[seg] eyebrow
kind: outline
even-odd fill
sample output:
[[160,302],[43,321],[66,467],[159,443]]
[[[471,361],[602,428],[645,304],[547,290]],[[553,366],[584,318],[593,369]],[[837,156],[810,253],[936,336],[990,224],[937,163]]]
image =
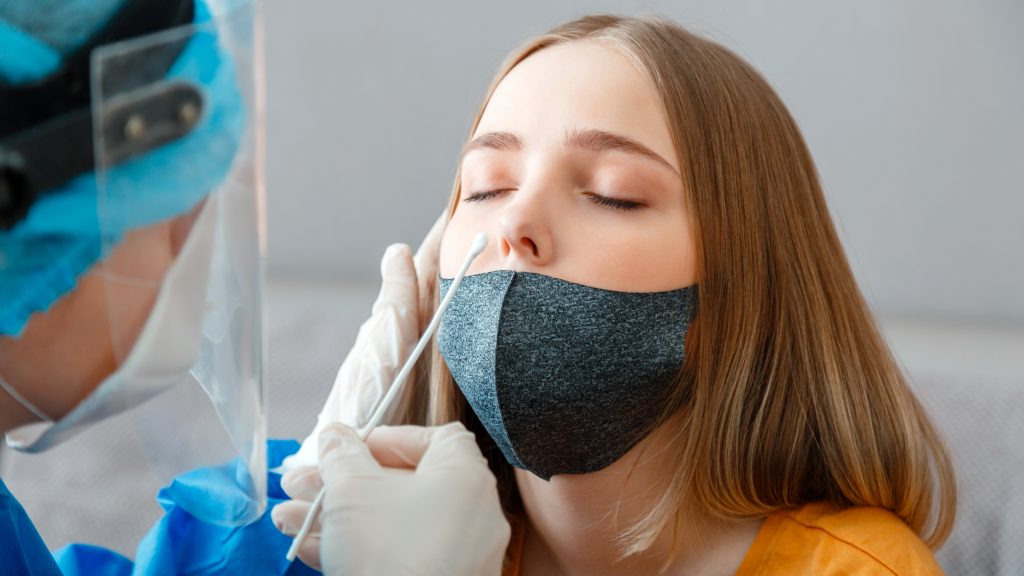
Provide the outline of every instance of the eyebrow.
[[[617,134],[605,131],[593,129],[582,130],[571,129],[566,132],[564,140],[566,146],[595,152],[614,151],[623,152],[652,160],[666,167],[678,175],[678,171],[664,158],[646,146],[630,138]],[[472,151],[488,149],[506,151],[520,151],[523,147],[522,140],[514,133],[502,131],[484,133],[475,138],[464,147],[460,155],[460,161]]]
[[464,147],[460,155],[460,159],[464,157],[472,151],[485,149],[500,150],[517,151],[521,150],[523,146],[520,138],[511,132],[489,132],[475,138]]

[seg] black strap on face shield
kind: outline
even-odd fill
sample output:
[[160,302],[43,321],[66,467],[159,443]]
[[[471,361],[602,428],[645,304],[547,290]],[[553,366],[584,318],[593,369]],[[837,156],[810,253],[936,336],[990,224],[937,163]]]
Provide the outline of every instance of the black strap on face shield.
[[[87,41],[65,59],[60,69],[37,82],[11,86],[0,81],[0,230],[9,230],[22,220],[39,197],[76,176],[92,171],[95,165],[90,80],[90,57],[94,48],[192,23],[195,11],[194,0],[126,0],[124,5]],[[168,83],[159,90],[140,91],[140,95],[118,104],[107,116],[110,120],[101,130],[118,144],[112,161],[117,162],[136,156],[183,135],[190,130],[201,110],[202,98],[197,89],[183,83]],[[182,40],[159,52],[147,51],[144,58],[119,60],[117,66],[142,71],[135,75],[142,80],[165,76],[187,41]],[[143,138],[132,127],[141,124],[178,126]],[[191,110],[189,115],[177,114],[182,109]],[[117,90],[133,88],[120,83]],[[166,118],[176,118],[176,122],[167,123]],[[126,78],[116,73],[108,76]]]

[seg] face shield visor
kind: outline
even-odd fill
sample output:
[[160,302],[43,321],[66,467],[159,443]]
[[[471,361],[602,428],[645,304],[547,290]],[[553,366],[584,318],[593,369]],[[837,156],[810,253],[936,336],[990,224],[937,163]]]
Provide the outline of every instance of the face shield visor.
[[[109,351],[113,369],[88,396],[62,418],[9,432],[7,445],[32,453],[49,449],[98,421],[132,408],[133,431],[159,481],[174,487],[191,482],[207,483],[212,492],[183,491],[177,503],[198,520],[231,527],[259,519],[266,504],[266,429],[262,300],[265,235],[262,175],[262,106],[256,71],[261,68],[253,7],[247,2],[214,13],[197,1],[193,23],[102,46],[91,51],[90,75],[93,172],[76,177],[58,192],[39,197],[22,221],[5,235],[0,251],[0,277],[37,280],[52,270],[54,257],[79,260],[80,275],[67,281],[80,286],[83,278],[102,287],[102,317],[109,339],[96,345]],[[28,299],[53,300],[50,296],[29,289]]]

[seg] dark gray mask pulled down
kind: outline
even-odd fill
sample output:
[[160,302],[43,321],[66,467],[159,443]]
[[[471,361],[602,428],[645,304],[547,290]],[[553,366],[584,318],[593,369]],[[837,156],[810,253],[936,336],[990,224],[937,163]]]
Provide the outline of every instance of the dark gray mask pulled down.
[[[510,464],[547,479],[556,474],[581,474],[601,470],[619,459],[659,424],[667,393],[683,364],[685,335],[696,311],[696,287],[653,293],[617,292],[590,287],[535,273],[497,271],[465,277],[443,318],[438,337],[441,354],[466,399]],[[441,278],[442,298],[452,281]]]

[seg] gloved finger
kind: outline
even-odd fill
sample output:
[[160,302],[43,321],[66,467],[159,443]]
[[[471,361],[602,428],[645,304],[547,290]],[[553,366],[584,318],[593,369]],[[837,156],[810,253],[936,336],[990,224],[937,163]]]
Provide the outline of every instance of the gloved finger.
[[[413,309],[403,311],[394,306],[377,309],[361,331],[354,353],[359,352],[356,361],[339,372],[334,386],[344,391],[342,414],[352,417],[338,420],[361,428],[366,425],[390,389],[398,373],[407,360],[419,336],[418,316]],[[389,422],[409,401],[409,387],[404,387],[392,403],[388,405],[382,421]],[[415,289],[413,290],[411,306],[416,307]]]
[[415,267],[418,278],[419,302],[419,328],[420,334],[425,329],[433,313],[436,303],[429,300],[432,286],[436,284],[438,275],[440,245],[448,220],[448,213],[444,210],[436,221],[418,248],[414,257]]
[[[276,529],[289,537],[293,537],[299,532],[312,505],[311,501],[291,500],[280,503],[271,510],[271,518]],[[321,529],[319,514],[310,529],[310,536],[319,536]]]
[[438,462],[450,458],[462,466],[465,462],[487,465],[472,435],[461,423],[456,422],[439,427],[399,426],[394,427],[384,426],[376,428],[367,439],[367,443],[374,457],[381,466],[422,470],[425,466],[436,467]]
[[404,244],[392,244],[387,248],[381,261],[382,287],[377,299],[374,304],[373,309],[374,314],[384,307],[392,306],[398,310],[401,316],[415,316],[415,310],[418,300],[418,293],[417,274],[414,265],[410,248]]
[[[396,374],[406,360],[418,337],[418,317],[412,307],[416,306],[414,281],[413,288],[407,296],[413,300],[404,304],[390,304],[379,298],[372,316],[361,326],[354,346],[339,369],[329,396],[318,418],[318,423],[336,421],[359,427],[365,425],[379,402],[386,394]],[[382,291],[388,290],[389,283],[386,279]],[[397,296],[387,296],[382,293],[381,298],[389,298]],[[407,262],[410,271],[412,265]]]
[[[278,504],[271,512],[271,517],[276,529],[287,536],[294,538],[300,529],[312,505],[311,502],[292,500]],[[307,536],[297,551],[297,556],[307,565],[318,570],[320,569],[320,557],[321,531],[320,514],[315,519]]]
[[281,487],[290,498],[297,500],[311,501],[315,499],[317,495],[323,486],[323,483],[320,477],[319,470],[316,466],[306,466],[290,470],[283,475],[281,479]]
[[367,438],[366,442],[373,456],[381,466],[393,468],[415,469],[431,440],[433,428],[418,426],[379,426],[372,431]]
[[300,545],[297,551],[297,557],[308,566],[319,571],[321,570],[321,539],[319,535],[315,536],[311,534]]
[[489,472],[487,461],[483,456],[477,443],[474,434],[466,429],[461,422],[454,422],[433,429],[432,440],[420,460],[416,473],[425,474],[454,470],[462,472],[475,467]]
[[332,423],[325,427],[319,438],[319,449],[320,475],[325,485],[329,485],[345,476],[360,476],[375,475],[381,473],[381,467],[374,458],[369,448],[352,428],[339,423]]
[[[416,274],[409,248],[402,243],[389,246],[381,263],[382,285],[380,294],[374,305],[372,317],[361,327],[353,353],[355,357],[352,362],[347,361],[338,374],[334,387],[342,390],[342,412],[355,412],[352,419],[339,420],[362,427],[366,423],[381,400],[387,393],[398,371],[407,359],[419,336],[418,289]],[[405,403],[408,394],[404,394],[388,407],[385,422]]]
[[341,422],[356,426],[364,426],[380,400],[385,394],[399,368],[405,361],[419,334],[418,317],[416,310],[418,303],[416,274],[408,246],[396,243],[386,250],[381,261],[382,285],[371,316],[360,328],[355,343],[339,369],[329,395],[318,417],[317,429],[304,440],[297,459],[306,462],[316,461],[318,450],[318,434],[324,423]]

